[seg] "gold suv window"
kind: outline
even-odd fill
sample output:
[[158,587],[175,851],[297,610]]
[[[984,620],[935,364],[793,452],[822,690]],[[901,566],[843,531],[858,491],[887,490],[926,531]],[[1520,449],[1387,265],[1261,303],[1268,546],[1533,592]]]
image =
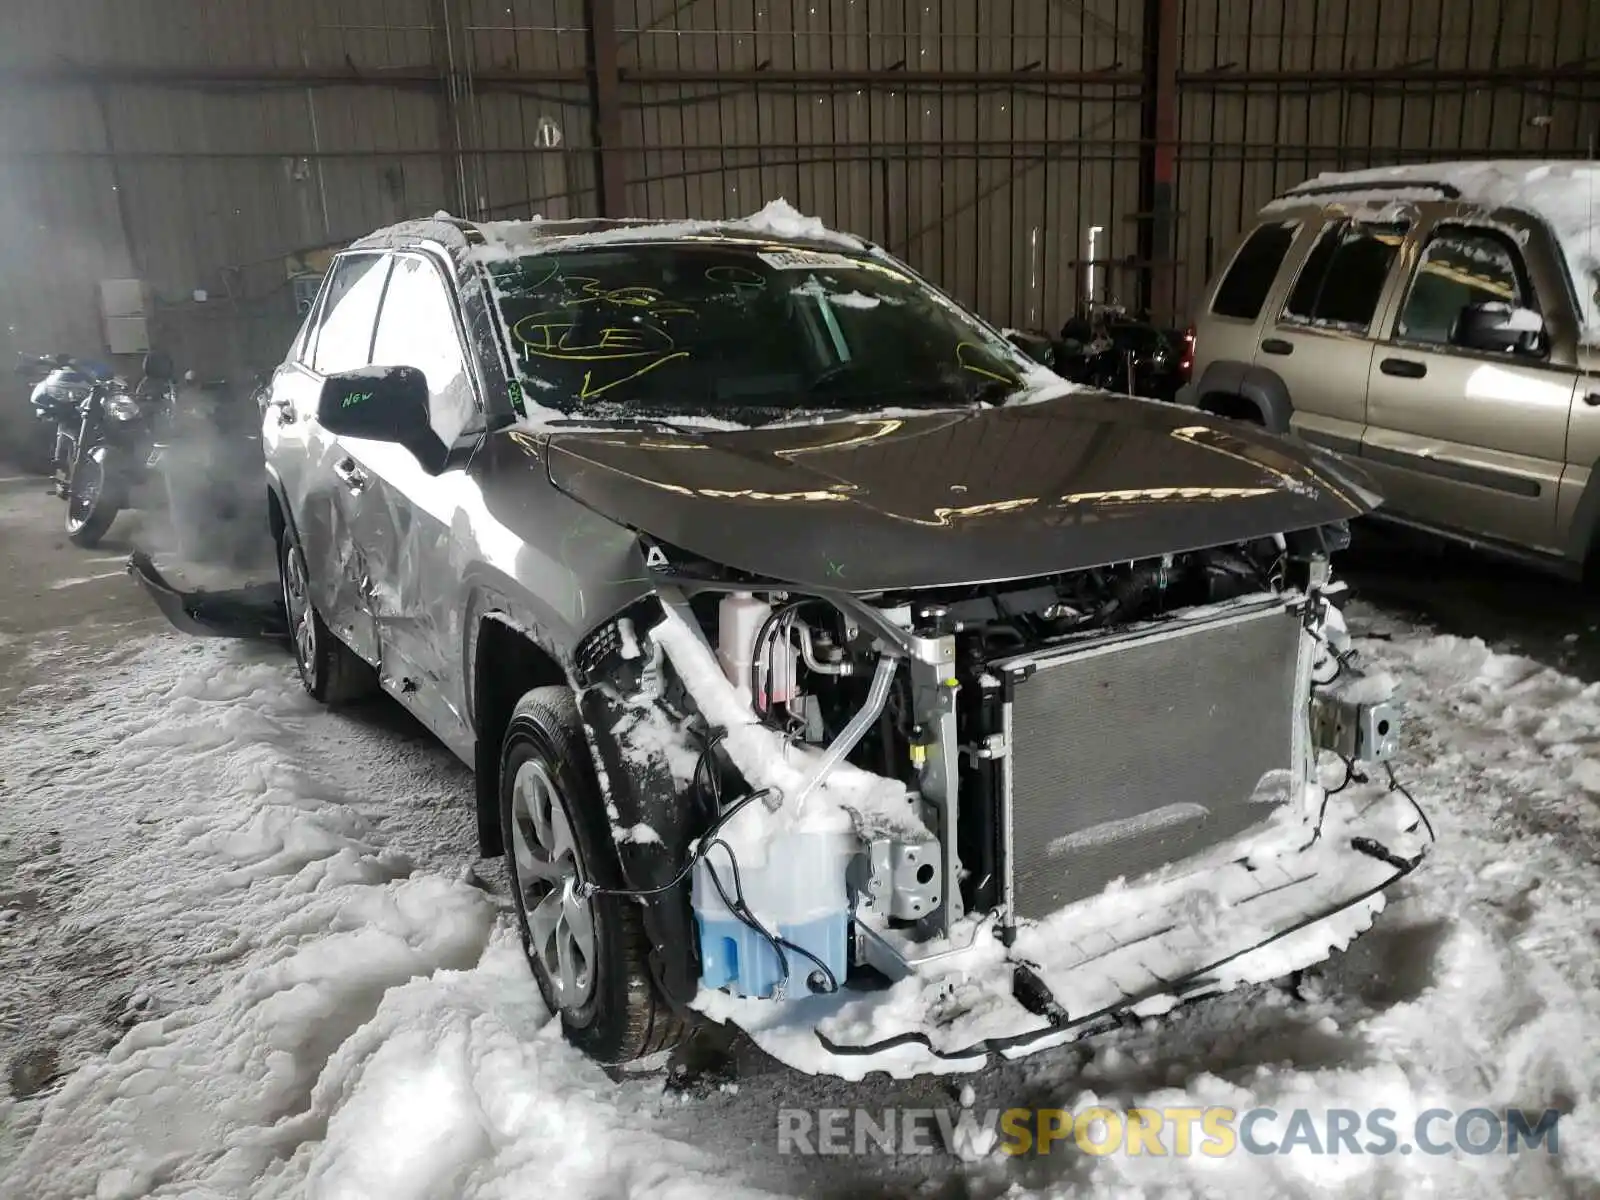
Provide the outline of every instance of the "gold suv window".
[[1396,329],[1396,335],[1410,341],[1448,345],[1455,322],[1466,306],[1488,302],[1501,302],[1520,307],[1534,307],[1521,265],[1508,241],[1493,231],[1457,227],[1442,229],[1430,239],[1417,268]]
[[1386,281],[1406,231],[1405,225],[1356,223],[1345,221],[1327,227],[1307,257],[1284,309],[1284,320],[1365,332],[1373,318]]

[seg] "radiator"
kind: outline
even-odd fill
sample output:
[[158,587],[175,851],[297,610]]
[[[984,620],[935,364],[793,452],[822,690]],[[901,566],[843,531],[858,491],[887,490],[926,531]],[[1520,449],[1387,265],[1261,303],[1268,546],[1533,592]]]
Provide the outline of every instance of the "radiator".
[[1009,679],[1009,752],[1004,761],[1008,909],[1014,918],[1041,918],[1071,902],[1097,893],[1118,876],[1131,880],[1241,834],[1266,819],[1289,794],[1287,772],[1299,751],[1295,731],[1305,715],[1299,616],[1280,604],[1197,622],[1172,622],[1153,631],[991,664]]

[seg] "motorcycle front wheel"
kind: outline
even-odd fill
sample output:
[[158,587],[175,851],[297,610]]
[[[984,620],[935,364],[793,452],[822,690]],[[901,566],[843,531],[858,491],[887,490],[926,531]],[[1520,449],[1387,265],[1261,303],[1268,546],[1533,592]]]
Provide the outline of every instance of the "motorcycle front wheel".
[[120,506],[108,484],[108,477],[103,461],[92,455],[80,455],[73,465],[67,491],[67,508],[64,526],[69,539],[78,546],[88,548],[97,546],[117,516]]

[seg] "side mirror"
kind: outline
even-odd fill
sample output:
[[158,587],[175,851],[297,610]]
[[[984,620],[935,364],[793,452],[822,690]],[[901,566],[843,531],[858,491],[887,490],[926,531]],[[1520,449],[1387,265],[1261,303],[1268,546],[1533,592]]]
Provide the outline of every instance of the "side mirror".
[[1545,346],[1545,324],[1541,315],[1530,309],[1516,307],[1503,302],[1482,302],[1468,305],[1461,310],[1451,331],[1451,343],[1462,347],[1486,352],[1536,354],[1542,353]]
[[395,443],[409,450],[428,473],[437,475],[443,470],[448,448],[432,429],[430,418],[430,393],[425,374],[414,367],[369,367],[329,376],[324,382],[318,404],[318,420],[329,432],[340,436]]

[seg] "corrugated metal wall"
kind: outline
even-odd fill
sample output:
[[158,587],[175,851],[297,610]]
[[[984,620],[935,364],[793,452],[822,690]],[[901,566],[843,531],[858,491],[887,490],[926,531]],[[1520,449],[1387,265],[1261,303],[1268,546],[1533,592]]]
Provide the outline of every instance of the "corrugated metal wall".
[[[835,224],[868,234],[1000,322],[1057,326],[1089,283],[1088,229],[1096,226],[1097,294],[1135,304],[1162,275],[1180,312],[1251,211],[1281,187],[1321,169],[1441,155],[1593,154],[1600,86],[1600,7],[1571,0],[668,0],[55,0],[9,23],[0,52],[0,350],[94,350],[100,341],[97,280],[136,275],[151,284],[156,334],[184,360],[213,370],[274,361],[296,321],[285,256],[350,239],[382,223],[443,208],[482,217],[599,213],[606,184],[595,132],[608,103],[589,64],[600,61],[615,112],[607,159],[622,182],[609,206],[641,217],[743,214],[780,195]],[[1151,104],[1159,87],[1175,102],[1174,248],[1151,245]],[[1161,9],[1175,25],[1176,62],[1157,55]],[[589,8],[610,13],[615,36],[591,45]]]
[[[625,140],[648,149],[628,155],[629,206],[643,216],[744,213],[774,196],[876,240],[982,311],[1006,322],[1038,324],[1069,307],[1087,226],[1102,225],[1105,257],[1133,253],[1138,194],[1140,4],[1132,0],[1093,0],[1085,4],[950,0],[706,0],[673,14],[671,4],[641,0],[623,9],[622,21],[645,31],[630,39],[625,65],[666,72],[687,69],[740,74],[735,82],[626,87]],[[1107,71],[1105,84],[1052,82],[1052,76]],[[793,72],[795,81],[761,79]]]
[[1182,5],[1177,184],[1179,296],[1193,295],[1235,232],[1264,199],[1320,171],[1449,158],[1595,156],[1600,116],[1600,6],[1583,0],[1413,0],[1383,4],[1362,0],[1184,0]]

